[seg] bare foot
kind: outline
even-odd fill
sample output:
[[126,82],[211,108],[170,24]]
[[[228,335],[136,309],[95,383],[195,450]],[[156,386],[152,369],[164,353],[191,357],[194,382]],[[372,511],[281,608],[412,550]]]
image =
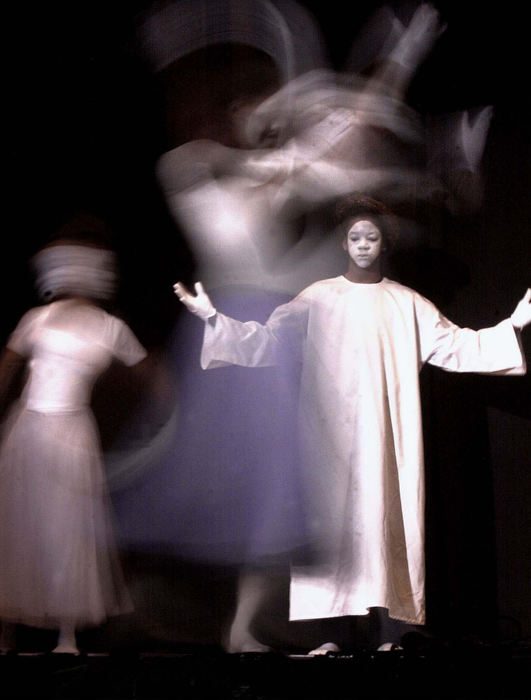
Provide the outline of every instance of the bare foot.
[[339,646],[332,642],[327,642],[314,649],[307,654],[310,656],[314,656],[325,655],[330,652],[339,652],[340,650]]
[[80,654],[79,649],[74,645],[66,643],[59,643],[52,651],[52,653],[57,654],[67,654],[76,655],[76,656]]
[[399,644],[390,642],[387,642],[382,644],[378,647],[377,651],[386,651],[403,650],[403,648]]
[[231,631],[228,642],[224,644],[225,650],[229,653],[266,653],[271,651],[270,647],[261,643],[248,632]]
[[75,626],[71,624],[64,624],[59,628],[58,642],[56,647],[51,652],[55,654],[62,654],[79,655],[79,651],[77,645],[75,631]]

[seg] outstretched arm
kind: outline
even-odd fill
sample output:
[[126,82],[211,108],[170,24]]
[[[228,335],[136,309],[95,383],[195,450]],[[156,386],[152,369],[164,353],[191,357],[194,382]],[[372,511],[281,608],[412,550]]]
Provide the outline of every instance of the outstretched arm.
[[199,282],[194,285],[196,295],[189,292],[183,284],[179,282],[174,285],[174,292],[186,307],[205,322],[205,331],[201,356],[201,366],[205,369],[233,365],[252,367],[263,367],[277,364],[281,346],[299,346],[306,327],[307,306],[304,300],[298,297],[286,304],[280,306],[273,312],[265,325],[253,321],[241,322],[218,312]]
[[220,367],[232,364],[251,367],[266,366],[275,364],[275,355],[278,342],[274,335],[267,327],[252,321],[244,323],[218,313],[200,282],[194,284],[195,294],[191,293],[182,283],[178,282],[174,286],[174,292],[189,311],[205,322],[205,331],[201,356],[201,366],[205,369]]
[[457,326],[442,315],[432,303],[417,294],[416,311],[420,336],[422,360],[447,371],[513,375],[521,375],[526,373],[526,361],[516,332],[531,322],[531,290],[528,290],[517,306],[511,317],[502,321],[495,326],[478,330]]

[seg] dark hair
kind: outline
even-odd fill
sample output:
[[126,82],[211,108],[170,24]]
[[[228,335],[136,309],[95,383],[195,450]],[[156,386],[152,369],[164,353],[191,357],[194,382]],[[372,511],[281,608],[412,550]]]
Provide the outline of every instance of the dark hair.
[[166,107],[165,119],[170,141],[169,146],[173,147],[197,138],[208,138],[233,146],[231,130],[233,105],[236,101],[263,98],[278,89],[281,84],[281,75],[273,59],[264,52],[247,45],[231,43],[207,46],[180,57],[161,71],[158,76]]
[[353,194],[344,198],[337,203],[334,212],[334,218],[335,226],[340,229],[345,236],[353,220],[367,219],[374,222],[378,227],[381,232],[385,242],[388,247],[393,247],[397,239],[396,218],[392,210],[383,203],[366,195],[357,194]]
[[66,218],[66,220],[57,229],[51,238],[50,244],[64,243],[66,240],[73,244],[84,245],[103,248],[113,248],[113,232],[107,223],[92,213],[83,211],[77,211]]

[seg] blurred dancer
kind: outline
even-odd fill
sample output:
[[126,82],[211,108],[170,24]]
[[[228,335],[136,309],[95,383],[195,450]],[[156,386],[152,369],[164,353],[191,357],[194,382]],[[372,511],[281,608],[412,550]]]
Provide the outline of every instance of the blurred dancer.
[[[339,263],[331,240],[320,230],[318,241],[301,219],[353,191],[384,194],[387,200],[411,197],[413,191],[426,197],[430,190],[427,176],[415,167],[415,153],[423,144],[423,131],[418,116],[403,101],[414,73],[442,31],[437,11],[429,5],[420,5],[408,25],[393,35],[392,42],[369,78],[329,70],[320,54],[306,61],[306,70],[292,66],[289,58],[305,34],[310,46],[315,32],[311,26],[295,37],[286,21],[286,31],[281,32],[283,16],[274,13],[283,44],[266,47],[268,32],[260,45],[250,46],[254,37],[231,33],[216,32],[211,44],[160,68],[159,76],[165,98],[171,148],[159,158],[157,173],[168,204],[198,261],[199,275],[212,289],[225,285],[244,284],[259,289],[294,294]],[[261,7],[264,13],[272,3],[254,1],[251,5]],[[241,43],[220,44],[220,35],[228,41]],[[235,4],[243,12],[246,2]],[[213,2],[204,5],[219,8],[219,3]],[[160,31],[152,39],[156,44]]]
[[[311,535],[319,556],[310,563],[296,562],[291,571],[290,620],[319,619],[364,615],[372,608],[386,608],[391,618],[415,625],[425,623],[424,584],[424,486],[421,417],[418,372],[426,361],[447,371],[501,374],[525,374],[525,362],[518,339],[518,331],[531,322],[531,289],[527,292],[510,318],[491,328],[475,331],[453,325],[423,296],[382,276],[382,254],[391,243],[383,206],[366,198],[352,197],[338,206],[338,219],[343,231],[343,248],[349,256],[346,274],[311,285],[290,302],[276,309],[264,326],[255,322],[241,323],[218,313],[199,283],[193,296],[178,282],[174,291],[187,308],[206,322],[201,364],[204,369],[234,364],[257,367],[275,364],[280,350],[300,356],[302,363],[299,421]],[[322,649],[338,648],[327,643]]]
[[19,369],[26,365],[28,374],[22,395],[3,425],[0,453],[0,618],[3,623],[3,648],[14,645],[14,623],[59,630],[58,644],[53,652],[77,654],[76,628],[99,625],[108,617],[131,609],[115,547],[97,428],[89,406],[92,386],[114,357],[129,366],[140,362],[147,354],[126,324],[100,307],[112,298],[116,283],[114,252],[86,239],[82,240],[58,240],[38,252],[32,261],[36,276],[36,288],[45,305],[28,310],[10,336],[0,363],[1,388],[5,392]]
[[[441,29],[436,10],[423,4],[406,27],[394,33],[375,73],[368,79],[354,75],[340,76],[329,69],[318,30],[310,15],[299,4],[285,0],[195,1],[160,3],[147,17],[142,28],[143,46],[161,85],[165,107],[168,147],[157,163],[157,174],[167,202],[196,259],[198,276],[209,286],[215,303],[243,322],[255,317],[265,321],[274,308],[320,277],[336,274],[344,265],[331,238],[318,226],[309,226],[305,218],[351,190],[382,192],[398,197],[408,194],[419,178],[408,162],[386,148],[389,141],[416,147],[423,135],[415,114],[404,103],[404,94],[415,71],[433,45]],[[236,609],[224,647],[230,651],[263,651],[267,647],[254,637],[251,624],[268,590],[271,573],[286,565],[288,553],[307,544],[308,534],[300,503],[300,480],[295,442],[299,368],[287,352],[275,367],[256,372],[228,366],[213,376],[201,374],[195,361],[201,344],[201,331],[186,318],[176,328],[169,360],[180,380],[181,419],[172,444],[141,490],[120,499],[120,518],[134,545],[157,544],[162,550],[201,560],[242,565]],[[139,497],[144,504],[157,503],[157,509],[140,533],[135,502]]]
[[[277,305],[291,298],[282,284],[271,283],[262,267],[271,243],[271,209],[264,186],[239,168],[255,150],[246,132],[247,118],[254,107],[292,78],[325,63],[319,33],[308,12],[292,1],[244,0],[233,2],[210,0],[157,3],[142,23],[141,41],[163,92],[168,149],[158,162],[158,176],[172,214],[190,246],[202,277],[213,283],[215,297],[238,318],[266,318]],[[179,420],[165,453],[153,460],[152,469],[135,488],[117,495],[118,514],[128,546],[136,550],[174,555],[194,562],[236,567],[239,573],[236,610],[222,643],[229,652],[262,651],[268,648],[254,637],[252,620],[279,573],[287,570],[287,554],[307,540],[297,495],[300,490],[294,441],[298,369],[289,362],[259,373],[233,367],[215,376],[204,376],[195,360],[201,344],[201,334],[188,317],[180,316],[168,352],[168,363],[179,386]],[[261,146],[279,141],[272,127]],[[142,521],[138,516],[138,502],[142,502]]]

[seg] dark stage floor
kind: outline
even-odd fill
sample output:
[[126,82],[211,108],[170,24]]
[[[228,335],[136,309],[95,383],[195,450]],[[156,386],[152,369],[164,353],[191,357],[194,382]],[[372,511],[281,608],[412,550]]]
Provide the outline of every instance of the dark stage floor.
[[488,647],[480,645],[415,652],[400,651],[382,652],[359,651],[351,654],[337,654],[324,657],[286,656],[274,654],[225,654],[216,649],[205,648],[185,653],[144,653],[140,652],[85,654],[78,657],[47,654],[20,654],[0,656],[0,696],[6,700],[13,698],[127,700],[174,698],[193,700],[235,698],[243,700],[343,700],[358,698],[403,698],[524,700],[530,697],[531,679],[531,650],[527,647]]

